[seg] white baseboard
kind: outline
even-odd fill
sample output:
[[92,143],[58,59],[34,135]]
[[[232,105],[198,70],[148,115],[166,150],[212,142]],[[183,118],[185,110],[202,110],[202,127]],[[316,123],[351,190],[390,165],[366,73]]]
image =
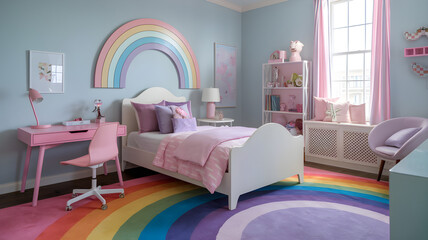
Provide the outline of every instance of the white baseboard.
[[[332,166],[342,168],[354,170],[371,173],[376,174],[378,173],[378,167],[367,166],[356,164],[351,163],[332,160],[310,156],[306,155],[305,160],[305,161],[312,162],[320,164]],[[393,165],[389,162],[391,161],[386,161],[385,168],[384,167],[383,175],[389,176],[389,170],[392,166]]]
[[[91,176],[91,171],[88,167],[79,171],[70,172],[46,177],[42,177],[41,180],[40,186],[44,186],[64,182],[89,177]],[[0,185],[0,194],[3,194],[13,192],[20,191],[21,187],[21,180],[16,182],[6,183]],[[27,179],[26,184],[26,189],[34,188],[35,179]],[[107,165],[108,173],[116,172],[116,165]],[[104,174],[103,168],[97,168],[97,174]]]

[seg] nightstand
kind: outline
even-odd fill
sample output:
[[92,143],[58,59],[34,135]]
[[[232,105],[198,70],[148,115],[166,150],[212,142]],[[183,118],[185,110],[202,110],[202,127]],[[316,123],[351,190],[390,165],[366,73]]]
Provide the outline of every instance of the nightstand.
[[211,119],[204,118],[200,119],[197,119],[198,125],[201,125],[199,124],[204,123],[208,125],[217,126],[217,124],[222,125],[227,125],[231,127],[232,127],[232,123],[234,122],[234,119],[228,118],[224,118],[221,120]]

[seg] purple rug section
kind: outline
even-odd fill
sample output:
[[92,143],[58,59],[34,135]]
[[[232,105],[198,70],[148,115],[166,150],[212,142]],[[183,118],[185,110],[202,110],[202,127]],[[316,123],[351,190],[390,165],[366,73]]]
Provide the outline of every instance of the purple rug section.
[[354,240],[359,239],[370,240],[389,239],[389,235],[384,235],[389,232],[389,225],[380,221],[367,217],[361,215],[333,209],[311,208],[292,208],[290,209],[278,210],[263,215],[250,222],[245,229],[241,238],[246,240],[255,239],[306,239],[329,240],[333,239],[348,240]]

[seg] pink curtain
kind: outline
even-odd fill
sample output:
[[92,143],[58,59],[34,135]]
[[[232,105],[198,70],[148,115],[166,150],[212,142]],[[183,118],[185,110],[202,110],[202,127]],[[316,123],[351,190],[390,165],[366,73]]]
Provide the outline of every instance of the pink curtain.
[[373,24],[372,39],[371,73],[371,107],[370,124],[377,124],[390,118],[390,0],[374,0]]
[[329,0],[314,0],[315,13],[314,32],[314,42],[313,65],[313,75],[314,85],[313,90],[314,96],[323,97],[328,97],[330,76],[330,59],[329,36]]

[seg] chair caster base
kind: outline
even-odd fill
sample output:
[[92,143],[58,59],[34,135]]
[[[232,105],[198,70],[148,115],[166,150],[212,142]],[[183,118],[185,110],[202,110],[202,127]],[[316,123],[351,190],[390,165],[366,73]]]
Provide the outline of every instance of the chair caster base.
[[107,204],[103,204],[101,207],[102,210],[107,210],[108,208]]
[[124,193],[120,193],[119,196],[119,198],[124,198],[125,196],[125,194]]
[[72,209],[72,207],[70,206],[66,206],[66,211],[71,211]]

